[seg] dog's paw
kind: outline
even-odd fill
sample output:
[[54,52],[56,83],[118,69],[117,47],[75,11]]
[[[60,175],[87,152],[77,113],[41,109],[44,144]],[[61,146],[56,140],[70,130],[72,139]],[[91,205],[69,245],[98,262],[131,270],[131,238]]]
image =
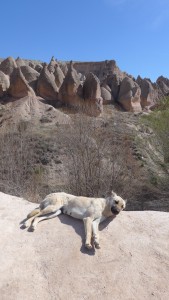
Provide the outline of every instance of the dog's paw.
[[20,228],[21,229],[26,229],[28,227],[24,224],[22,224]]
[[29,226],[25,223],[23,223],[21,226],[22,229],[25,229]]
[[92,249],[92,245],[87,243],[86,242],[85,247],[90,250]]
[[30,226],[28,230],[30,232],[34,232],[35,229],[34,226]]
[[100,249],[101,248],[99,243],[95,242],[94,244],[96,249]]

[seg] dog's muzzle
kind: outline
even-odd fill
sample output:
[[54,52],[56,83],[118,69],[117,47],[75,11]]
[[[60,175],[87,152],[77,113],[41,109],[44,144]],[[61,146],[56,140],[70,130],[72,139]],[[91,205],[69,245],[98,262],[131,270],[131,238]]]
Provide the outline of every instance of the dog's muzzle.
[[111,212],[116,215],[119,214],[119,209],[118,211],[115,207],[111,207]]

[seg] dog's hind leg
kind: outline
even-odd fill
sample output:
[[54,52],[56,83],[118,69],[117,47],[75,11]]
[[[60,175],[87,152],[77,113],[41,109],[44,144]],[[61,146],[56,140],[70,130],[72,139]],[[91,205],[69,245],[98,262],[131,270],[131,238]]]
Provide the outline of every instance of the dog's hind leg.
[[27,215],[27,219],[28,219],[34,216],[40,212],[40,208],[39,207],[37,208],[32,211]]
[[23,226],[26,228],[30,226],[31,226],[32,221],[39,216],[45,215],[56,212],[60,207],[57,208],[57,207],[53,205],[50,205],[41,210],[36,214],[32,216],[32,217],[28,219],[24,222]]
[[62,210],[60,209],[56,211],[56,212],[48,214],[49,215],[45,215],[41,217],[40,216],[36,218],[33,220],[31,225],[30,230],[33,231],[35,230],[38,223],[42,221],[47,219],[51,219],[54,218],[62,213]]
[[89,217],[83,219],[85,231],[85,247],[89,249],[92,249],[91,241],[92,235],[92,219]]

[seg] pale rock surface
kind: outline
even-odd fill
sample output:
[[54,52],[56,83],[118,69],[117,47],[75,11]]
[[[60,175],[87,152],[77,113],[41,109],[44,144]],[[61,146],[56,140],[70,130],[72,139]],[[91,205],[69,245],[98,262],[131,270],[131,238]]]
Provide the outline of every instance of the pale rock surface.
[[0,66],[0,70],[7,75],[9,75],[10,76],[15,68],[17,68],[17,65],[14,59],[15,58],[9,57],[7,58],[1,62]]
[[128,77],[125,77],[122,81],[120,88],[118,99],[118,101],[126,111],[133,112],[141,112],[142,110],[140,102],[141,102],[140,96],[141,94],[141,90],[139,86],[136,82],[134,82],[132,78]]
[[102,86],[106,88],[106,85],[109,86],[110,90],[111,90],[112,98],[116,101],[118,98],[119,93],[120,89],[120,85],[124,77],[124,74],[121,72],[117,73],[119,74],[111,74],[107,76],[102,85]]
[[112,97],[111,92],[104,87],[102,85],[101,90],[101,96],[103,99],[103,104],[111,104],[112,101]]
[[66,76],[68,69],[67,63],[62,63],[64,62],[60,63],[60,67],[64,75]]
[[73,66],[73,62],[71,61],[66,75],[60,88],[59,95],[59,99],[65,104],[67,104],[71,106],[81,106],[83,102],[82,95],[82,91],[80,79],[77,72],[74,68]]
[[40,64],[36,64],[35,69],[38,73],[41,73],[42,69],[43,71],[43,66]]
[[1,71],[0,72],[0,98],[4,96],[8,89],[10,85],[10,83],[9,76],[5,74]]
[[169,286],[168,282],[169,276],[169,237],[168,233],[169,223],[169,214],[167,213],[149,211],[139,212],[123,212],[111,222],[102,223],[100,235],[102,248],[100,250],[86,251],[82,245],[82,240],[84,240],[84,232],[83,223],[70,217],[62,215],[58,218],[44,221],[38,224],[36,231],[32,233],[25,230],[21,230],[19,224],[31,210],[38,206],[37,205],[16,197],[0,193],[0,220],[1,232],[0,255],[0,300],[34,300],[38,299],[45,300],[53,300],[57,299],[64,300],[100,300],[104,299],[109,300],[169,300]]
[[37,71],[32,68],[33,67],[28,66],[24,65],[26,66],[21,66],[20,68],[24,76],[28,83],[33,89],[34,90],[36,90],[37,82],[38,79],[40,75]]
[[156,82],[158,86],[158,88],[159,86],[163,94],[163,96],[169,95],[169,79],[162,76],[160,76],[157,80]]
[[146,78],[143,79],[139,76],[138,75],[137,82],[141,89],[141,97],[140,95],[141,101],[141,105],[144,110],[145,106],[146,108],[150,108],[154,106],[155,104],[155,102],[156,94],[152,84],[150,80]]
[[16,60],[17,67],[25,66],[26,65],[24,60],[22,60],[19,56]]
[[57,63],[54,57],[53,55],[48,66],[48,69],[50,73],[54,73],[55,71],[55,67]]
[[59,64],[56,63],[55,66],[54,74],[55,78],[55,82],[58,88],[60,89],[61,86],[64,80],[65,76],[60,67]]
[[98,116],[102,113],[103,109],[103,100],[101,96],[101,93],[100,82],[96,75],[90,72],[87,76],[83,86],[83,96],[85,101],[86,109],[88,109],[88,111],[90,111],[92,116]]
[[121,72],[118,67],[115,60],[104,60],[106,61],[92,62],[75,62],[74,65],[75,69],[80,73],[84,74],[86,77],[90,72],[94,74],[98,77],[100,81],[103,81],[107,75],[108,74],[115,74],[115,73],[119,75]]
[[1,124],[1,127],[14,126],[22,121],[27,122],[29,122],[34,125],[40,121],[44,125],[49,126],[53,126],[57,124],[70,124],[71,122],[71,118],[67,115],[60,111],[56,109],[52,106],[47,104],[42,103],[38,97],[28,96],[26,96],[16,101],[11,101],[6,104],[6,111],[3,115],[0,120]]
[[20,68],[19,67],[14,69],[12,74],[11,75],[10,80],[9,95],[15,98],[21,98],[26,96],[30,96],[35,97],[35,94],[33,90],[28,84]]
[[35,62],[33,62],[29,61],[28,63],[28,67],[29,66],[34,69],[35,69],[35,65],[36,66]]
[[48,67],[47,65],[44,65],[43,70],[42,70],[38,79],[37,86],[37,94],[43,98],[47,100],[49,100],[56,101],[58,98],[58,87],[57,87],[55,82],[55,78],[53,74],[49,72]]

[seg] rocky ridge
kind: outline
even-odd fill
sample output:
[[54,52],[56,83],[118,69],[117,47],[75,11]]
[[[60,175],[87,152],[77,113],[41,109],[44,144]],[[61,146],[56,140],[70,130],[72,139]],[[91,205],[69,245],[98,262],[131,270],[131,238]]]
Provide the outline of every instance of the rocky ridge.
[[137,79],[120,70],[114,60],[110,61],[96,62],[69,62],[71,63],[56,61],[53,56],[48,64],[38,61],[25,60],[18,57],[16,61],[12,56],[0,61],[0,101],[4,103],[11,101],[10,97],[17,99],[30,95],[35,97],[39,96],[45,100],[48,104],[51,104],[55,107],[67,106],[84,111],[88,114],[94,116],[99,116],[102,112],[105,104],[114,104],[121,110],[132,112],[140,112],[153,108],[161,98],[169,94],[169,79],[160,76],[154,84],[150,79],[138,77]]

